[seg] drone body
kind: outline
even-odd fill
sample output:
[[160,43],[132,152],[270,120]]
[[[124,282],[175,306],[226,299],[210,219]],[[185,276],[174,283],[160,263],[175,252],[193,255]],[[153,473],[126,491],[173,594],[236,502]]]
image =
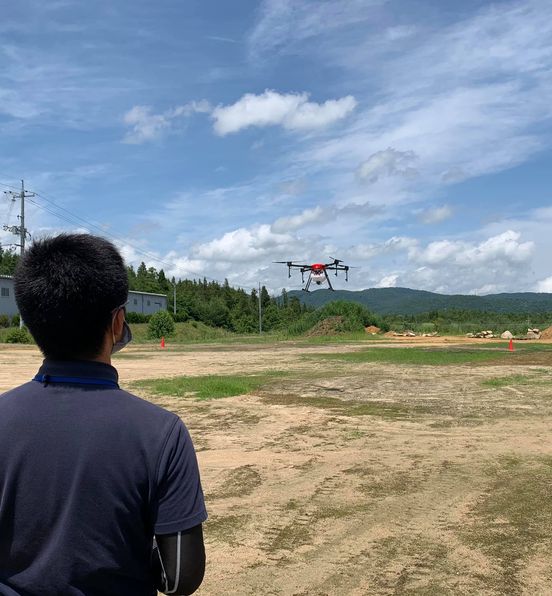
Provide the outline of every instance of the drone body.
[[334,271],[337,277],[339,271],[345,271],[346,281],[348,281],[348,272],[350,267],[342,264],[343,261],[329,257],[333,259],[333,262],[327,263],[302,264],[291,261],[281,261],[275,262],[287,265],[288,269],[288,277],[291,278],[291,269],[296,268],[300,270],[302,277],[302,282],[305,283],[304,275],[308,272],[308,278],[305,286],[303,290],[308,292],[312,282],[319,286],[326,282],[330,290],[334,290],[328,275],[328,271]]

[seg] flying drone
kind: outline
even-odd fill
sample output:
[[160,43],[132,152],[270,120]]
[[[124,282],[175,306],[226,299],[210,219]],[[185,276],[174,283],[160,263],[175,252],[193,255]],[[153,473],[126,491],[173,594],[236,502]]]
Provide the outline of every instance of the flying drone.
[[303,264],[292,261],[280,261],[274,262],[287,265],[288,269],[288,278],[291,278],[291,272],[292,268],[296,268],[300,270],[302,277],[302,283],[305,283],[304,277],[306,272],[309,272],[308,279],[303,290],[308,292],[312,282],[319,286],[325,282],[327,282],[330,290],[334,291],[327,271],[335,271],[336,278],[339,271],[345,271],[345,280],[348,281],[348,272],[351,267],[343,264],[342,260],[337,259],[330,257],[334,262],[328,263]]

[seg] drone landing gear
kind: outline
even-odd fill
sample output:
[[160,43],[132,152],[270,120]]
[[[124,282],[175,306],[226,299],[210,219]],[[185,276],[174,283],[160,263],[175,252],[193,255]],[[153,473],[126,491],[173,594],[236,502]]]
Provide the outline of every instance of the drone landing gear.
[[[334,291],[334,289],[332,285],[326,270],[324,270],[325,276],[328,283],[329,289],[332,291]],[[337,272],[336,273],[337,275]]]

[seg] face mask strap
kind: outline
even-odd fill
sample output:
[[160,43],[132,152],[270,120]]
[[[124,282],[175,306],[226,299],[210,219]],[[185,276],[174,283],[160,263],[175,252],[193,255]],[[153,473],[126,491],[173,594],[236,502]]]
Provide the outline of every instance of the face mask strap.
[[119,351],[125,347],[132,339],[132,333],[125,318],[123,322],[122,338],[118,341],[116,340],[113,329],[115,318],[120,310],[123,309],[126,316],[126,306],[130,301],[126,301],[125,303],[113,309],[112,314],[112,324],[111,328],[112,332],[112,339],[113,343],[111,352],[112,354]]

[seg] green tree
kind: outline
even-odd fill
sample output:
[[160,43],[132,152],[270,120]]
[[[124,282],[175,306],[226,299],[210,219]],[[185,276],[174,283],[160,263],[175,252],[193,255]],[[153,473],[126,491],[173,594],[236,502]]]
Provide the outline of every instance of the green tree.
[[5,275],[12,275],[15,271],[16,266],[19,259],[19,255],[12,249],[7,250],[2,248],[0,244],[0,274]]
[[160,310],[152,315],[148,324],[148,336],[153,339],[159,339],[163,337],[171,336],[175,330],[175,325],[172,317],[166,310]]

